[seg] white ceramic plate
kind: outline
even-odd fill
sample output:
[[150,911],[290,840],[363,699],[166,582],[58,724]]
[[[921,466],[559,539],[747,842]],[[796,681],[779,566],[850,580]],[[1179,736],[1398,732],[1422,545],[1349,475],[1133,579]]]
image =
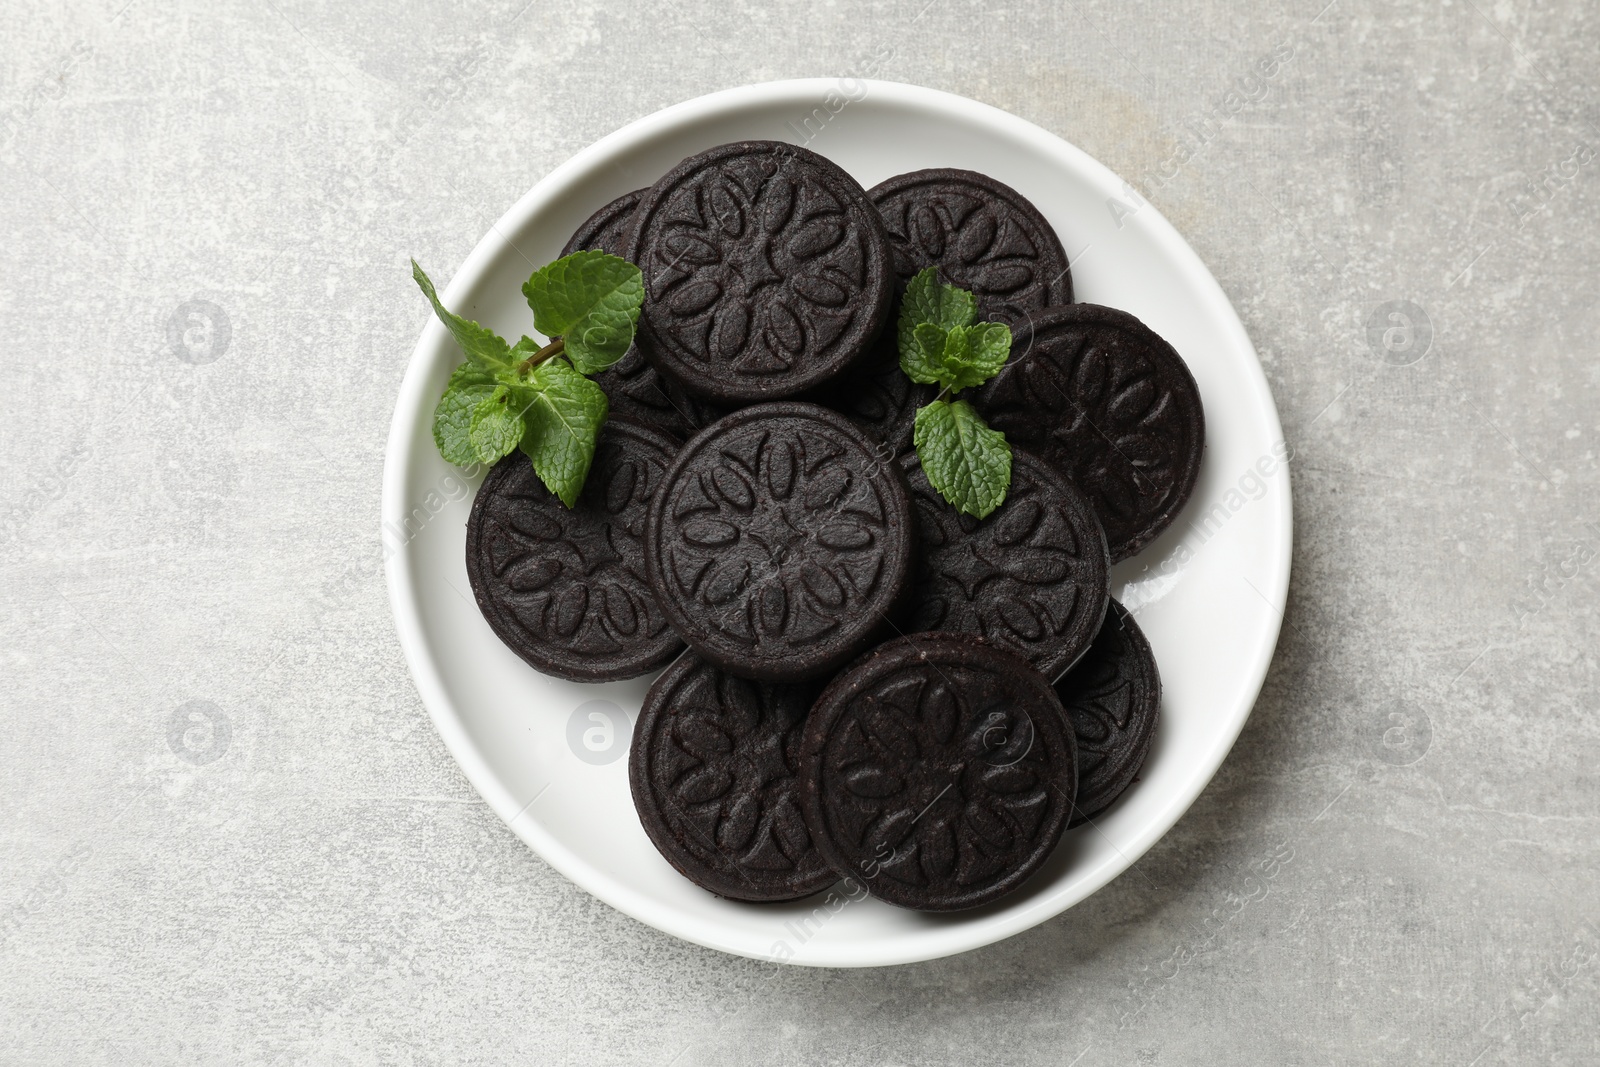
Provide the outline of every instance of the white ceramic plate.
[[491,807],[534,850],[573,881],[623,912],[671,934],[730,953],[818,966],[872,966],[936,958],[997,941],[1057,915],[1113,880],[1175,823],[1215,773],[1250,712],[1274,649],[1287,592],[1292,535],[1289,484],[1279,420],[1253,347],[1220,287],[1173,227],[1101,164],[1034,124],[965,98],[903,84],[815,79],[779,82],[715,93],[641,119],[580,152],[537,184],[484,236],[443,294],[445,305],[513,339],[534,330],[520,286],[532,269],[556,257],[566,238],[595,208],[626,191],[646,185],[690,153],[742,138],[804,141],[870,186],[894,174],[941,165],[977,169],[1017,188],[1045,213],[1071,254],[1077,299],[1129,310],[1171,341],[1195,373],[1205,405],[1208,441],[1199,484],[1177,527],[1114,573],[1113,592],[1135,612],[1155,651],[1164,684],[1163,718],[1141,781],[1094,824],[1069,831],[1048,865],[1018,892],[987,908],[946,916],[924,915],[836,892],[788,905],[748,905],[716,899],[682,878],[657,854],[634,814],[626,771],[629,734],[650,679],[599,686],[570,683],[535,673],[497,640],[472,601],[464,563],[464,533],[473,487],[438,455],[430,435],[431,411],[460,353],[439,322],[429,319],[402,384],[387,450],[382,506],[388,581],[400,640],[425,705],[454,757]]

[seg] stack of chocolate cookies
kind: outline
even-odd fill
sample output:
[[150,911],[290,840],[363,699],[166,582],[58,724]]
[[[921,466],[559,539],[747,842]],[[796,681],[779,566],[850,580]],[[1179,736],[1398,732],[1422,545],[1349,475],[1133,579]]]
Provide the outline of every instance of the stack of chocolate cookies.
[[[1205,429],[1197,385],[1173,347],[1128,313],[1073,301],[1067,254],[1048,221],[1014,189],[969,170],[929,170],[894,177],[868,191],[824,156],[781,142],[735,142],[689,157],[656,183],[604,206],[574,234],[565,251],[601,248],[640,266],[646,290],[635,347],[599,378],[612,411],[578,505],[564,508],[514,452],[484,480],[469,521],[466,562],[477,601],[495,633],[536,669],[577,681],[621,680],[660,669],[635,726],[628,769],[640,821],[673,867],[706,890],[742,902],[796,900],[848,877],[885,902],[932,912],[978,907],[1017,888],[1046,861],[1065,830],[1109,807],[1138,776],[1157,723],[1161,686],[1149,642],[1109,592],[1109,566],[1138,552],[1175,520],[1197,479]],[[905,282],[927,266],[976,295],[980,318],[1013,328],[1012,358],[970,401],[1014,448],[1008,498],[982,521],[959,513],[928,485],[911,445],[913,415],[934,393],[900,372],[893,324]]]

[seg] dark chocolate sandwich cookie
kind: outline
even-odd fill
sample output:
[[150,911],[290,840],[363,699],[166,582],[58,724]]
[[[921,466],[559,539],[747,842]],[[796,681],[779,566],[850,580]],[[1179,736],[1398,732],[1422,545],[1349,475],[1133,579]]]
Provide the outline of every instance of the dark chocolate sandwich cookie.
[[645,577],[641,544],[649,506],[678,445],[651,429],[614,417],[604,425],[587,479],[576,506],[569,510],[543,486],[526,455],[515,451],[494,466],[478,491],[467,526],[466,568],[480,610],[499,638],[537,670],[571,680],[595,682],[632,678],[663,666],[682,649]]
[[[721,414],[717,409],[690,394],[675,382],[660,374],[644,358],[635,344],[614,364],[592,378],[607,393],[612,413],[637,420],[680,439],[685,439]],[[598,250],[620,256],[626,253],[634,209],[647,191],[642,189],[625,194],[601,208],[573,234],[562,251],[563,256],[579,251]]]
[[902,459],[918,521],[919,553],[905,629],[909,631],[941,630],[976,634],[1022,657],[1051,680],[1076,663],[1100,630],[1109,597],[1109,558],[1099,521],[1085,496],[1050,466],[1022,449],[1013,449],[1010,489],[1003,504],[983,520],[960,513],[930,486],[914,453]]
[[977,298],[980,320],[1005,322],[1015,330],[1044,307],[1071,303],[1073,294],[1068,257],[1055,231],[1034,206],[1016,190],[986,175],[959,169],[929,169],[896,176],[871,189],[868,195],[880,211],[890,242],[895,270],[902,283],[926,267],[938,266],[942,281],[972,291]]
[[768,681],[797,681],[831,673],[867,646],[879,632],[906,592],[913,546],[911,507],[901,471],[875,454],[875,443],[843,416],[813,404],[788,402],[748,407],[715,422],[688,441],[666,474],[651,511],[644,551],[646,572],[675,631],[708,661],[739,676]]
[[686,159],[654,185],[636,210],[629,259],[643,270],[646,295],[640,319],[639,343],[647,359],[692,391],[715,402],[732,405],[797,396],[840,374],[859,358],[887,319],[894,280],[881,220],[858,183],[834,163],[808,150],[780,142],[750,141],[722,145]]
[[800,771],[800,803],[817,848],[840,875],[853,878],[875,896],[895,905],[930,911],[952,911],[989,903],[1016,888],[1049,857],[1067,824],[1077,785],[1075,747],[1058,699],[1045,678],[1019,658],[970,635],[927,633],[896,639],[875,648],[829,685],[815,703],[805,728]]
[[587,219],[571,236],[561,251],[563,257],[578,251],[597,250],[621,257],[625,256],[634,210],[647,191],[641,189],[626,193],[603,206]]
[[1183,360],[1170,345],[1131,314],[1098,305],[1078,304],[1046,312],[1014,334],[1011,356],[1000,372],[980,389],[972,400],[992,428],[1054,465],[1088,495],[1102,521],[1113,563],[1136,554],[1170,525],[1189,498],[1198,477],[1204,442],[1204,417],[1197,384]]
[[733,677],[688,652],[666,669],[651,686],[634,729],[629,758],[629,774],[635,806],[644,829],[663,856],[690,881],[719,896],[742,901],[786,901],[808,896],[834,883],[838,878],[814,847],[798,807],[796,778],[801,732],[817,686],[759,683]]
[[1079,664],[1054,686],[1075,732],[1078,754],[1079,783],[1072,823],[1077,825],[1107,808],[1136,778],[1148,754],[1159,716],[1161,685],[1152,649],[1129,612],[1113,599],[1099,634]]

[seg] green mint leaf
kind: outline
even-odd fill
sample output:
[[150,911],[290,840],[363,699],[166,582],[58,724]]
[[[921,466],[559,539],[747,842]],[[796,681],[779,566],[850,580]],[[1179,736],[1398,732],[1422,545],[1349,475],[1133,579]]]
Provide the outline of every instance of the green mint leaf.
[[475,407],[471,415],[469,425],[469,441],[479,461],[486,463],[494,463],[518,447],[524,435],[525,427],[520,405],[513,400],[510,389],[501,385]]
[[641,270],[625,260],[597,250],[586,250],[567,255],[533,273],[522,288],[535,317],[535,327],[549,338],[560,337],[565,341],[565,353],[579,373],[592,374],[607,368],[623,356],[632,342],[644,294]]
[[922,384],[942,384],[943,356],[948,331],[936,324],[920,323],[909,333],[909,341],[903,339],[900,348],[900,365],[903,372],[915,382]]
[[433,435],[438,449],[447,462],[464,467],[478,462],[478,455],[471,442],[470,431],[473,413],[477,406],[495,392],[497,384],[495,377],[471,363],[464,363],[456,367],[434,412]]
[[987,323],[946,328],[936,324],[920,323],[912,331],[909,346],[902,349],[901,368],[913,381],[925,384],[936,384],[952,392],[982,384],[997,373],[1008,357],[1010,348],[1010,329],[1003,324]]
[[899,342],[903,352],[916,325],[927,323],[947,329],[972,324],[976,318],[976,301],[973,293],[955,286],[938,282],[937,267],[928,267],[918,273],[909,283],[902,299],[898,327]]
[[947,378],[945,385],[953,391],[980,385],[998,373],[1009,356],[1011,344],[1011,331],[1005,324],[984,322],[972,325],[952,327],[949,331],[943,353],[944,370]]
[[976,319],[977,308],[975,296],[971,292],[956,286],[938,281],[937,267],[928,267],[921,271],[909,282],[902,304],[901,314],[903,318],[909,315],[916,323],[927,322],[947,328],[971,325]]
[[1011,340],[1009,327],[999,323],[976,322],[976,300],[971,292],[938,281],[936,268],[930,267],[918,273],[909,283],[903,297],[897,326],[901,368],[914,381],[924,384],[936,384],[951,393],[982,384],[997,373],[1009,355]]
[[608,414],[608,402],[603,390],[576,370],[566,359],[558,356],[541,363],[530,372],[531,401],[522,415],[527,429],[520,443],[523,452],[529,456],[540,479],[569,509],[575,505],[593,458],[597,436]]
[[510,369],[509,351],[507,343],[492,331],[474,321],[456,315],[443,308],[431,281],[413,258],[412,263],[414,279],[431,304],[437,316],[450,332],[469,360],[484,370],[493,372]]
[[982,519],[995,510],[1005,499],[1011,479],[1011,449],[1003,434],[989,428],[978,413],[964,400],[931,402],[916,413],[914,425],[914,444],[924,474],[934,489],[961,512]]
[[970,346],[966,328],[962,327],[952,327],[946,332],[943,346],[938,358],[937,367],[941,385],[953,392],[963,387],[960,383],[966,376],[966,372],[971,355]]

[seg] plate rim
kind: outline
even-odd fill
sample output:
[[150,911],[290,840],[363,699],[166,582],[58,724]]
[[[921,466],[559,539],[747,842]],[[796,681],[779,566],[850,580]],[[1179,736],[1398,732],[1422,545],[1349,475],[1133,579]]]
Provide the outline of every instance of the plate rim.
[[[379,522],[387,589],[399,644],[418,693],[448,751],[479,795],[520,840],[571,882],[624,914],[672,936],[733,955],[772,960],[704,930],[704,923],[674,921],[675,911],[654,906],[652,897],[595,875],[592,867],[533,820],[522,819],[533,803],[520,804],[492,770],[450,699],[425,633],[409,564],[410,540],[389,552],[384,528],[396,528],[405,513],[404,490],[411,437],[434,406],[424,391],[431,352],[448,336],[442,324],[431,314],[405,366],[385,448]],[[480,238],[440,295],[447,304],[458,306],[464,291],[475,288],[510,231],[518,230],[543,202],[558,198],[619,146],[733,112],[785,102],[813,103],[848,80],[866,87],[862,96],[993,125],[1019,139],[1035,142],[1105,188],[1120,192],[1132,184],[1063,138],[1011,112],[942,90],[887,80],[817,77],[771,81],[724,89],[677,103],[628,123],[573,154],[534,184]],[[1281,635],[1293,557],[1293,506],[1288,462],[1279,468],[1283,491],[1276,495],[1278,526],[1272,542],[1281,555],[1262,594],[1271,610],[1270,640],[1261,642],[1243,675],[1240,704],[1201,762],[1205,771],[1168,796],[1164,806],[1111,861],[1090,872],[1065,900],[1041,899],[973,926],[954,924],[928,929],[895,944],[906,948],[865,958],[786,958],[781,961],[803,966],[854,968],[914,963],[969,951],[1009,938],[1073,907],[1122,874],[1172,828],[1214,778],[1253,711]],[[1186,240],[1154,205],[1145,204],[1140,220],[1187,283],[1224,311],[1220,326],[1252,359],[1251,390],[1267,416],[1275,441],[1283,442],[1282,422],[1260,359],[1231,301]]]

